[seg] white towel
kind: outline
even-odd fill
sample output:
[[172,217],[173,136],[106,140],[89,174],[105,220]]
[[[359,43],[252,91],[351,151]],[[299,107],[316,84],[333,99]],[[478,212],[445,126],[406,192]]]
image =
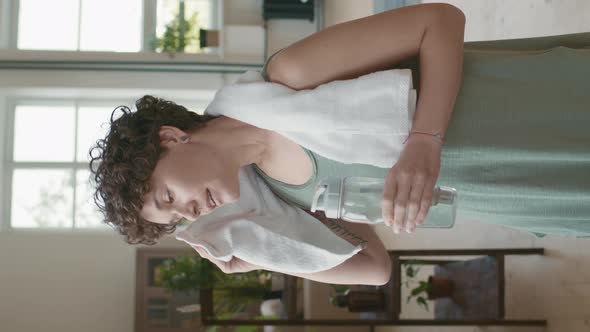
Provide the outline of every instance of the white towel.
[[176,238],[187,243],[203,247],[212,256],[223,261],[229,261],[234,256],[253,264],[275,271],[309,273],[329,269],[340,264],[363,248],[355,246],[337,236],[319,221],[302,210],[289,204],[278,198],[255,172],[251,165],[240,169],[239,177],[240,185],[240,197],[238,201],[227,204],[215,210],[210,214],[201,216],[183,230],[177,233]]
[[277,132],[304,147],[327,158],[347,164],[356,163],[368,164],[380,167],[392,167],[399,158],[403,147],[403,142],[411,129],[416,105],[416,92],[413,88],[411,69],[393,69],[369,74],[354,79],[334,81],[319,86],[311,90],[293,90],[283,85],[264,81],[259,72],[249,71],[239,77],[237,81],[220,89],[206,109],[206,114],[217,115],[224,115],[259,127]]
[[[258,71],[249,71],[239,77],[236,83],[225,86],[217,92],[214,99],[207,108],[206,113],[213,115],[224,115],[266,129],[275,131],[316,153],[343,163],[360,163],[383,167],[393,167],[403,148],[403,141],[411,129],[416,103],[416,92],[412,88],[412,78],[410,69],[395,69],[370,74],[351,80],[334,81],[310,90],[297,91],[276,83],[265,82]],[[285,202],[275,195],[249,165],[240,170],[240,200],[214,210],[211,214],[203,216],[176,235],[177,239],[203,247],[215,258],[228,261],[234,256],[253,264],[270,270],[289,273],[311,273],[329,269],[340,264],[362,250],[336,235],[319,221],[298,207]]]

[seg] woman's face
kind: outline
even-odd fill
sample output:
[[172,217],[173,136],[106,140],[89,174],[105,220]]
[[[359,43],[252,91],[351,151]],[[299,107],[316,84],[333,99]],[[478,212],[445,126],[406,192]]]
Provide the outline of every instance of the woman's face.
[[239,168],[232,163],[230,159],[224,157],[217,148],[209,144],[191,139],[183,141],[182,137],[191,136],[174,127],[163,126],[160,131],[161,145],[167,152],[157,163],[150,179],[150,191],[144,196],[141,216],[148,221],[161,224],[169,224],[184,218],[190,221],[195,221],[199,215],[207,214],[216,208],[210,200],[206,192],[210,192],[218,207],[223,204],[235,201],[239,198]]

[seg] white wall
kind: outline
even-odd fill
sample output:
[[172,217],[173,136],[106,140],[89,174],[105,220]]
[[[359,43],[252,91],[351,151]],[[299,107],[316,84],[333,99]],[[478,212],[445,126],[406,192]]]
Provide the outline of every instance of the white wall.
[[467,18],[465,32],[465,41],[494,40],[547,36],[590,31],[590,23],[588,19],[590,12],[590,5],[589,1],[571,0],[547,0],[543,1],[531,0],[522,0],[518,1],[510,0],[479,1],[463,0],[423,0],[424,3],[439,2],[445,2],[455,5],[463,11]]
[[[0,231],[0,331],[23,332],[28,331],[93,332],[97,331],[133,332],[135,297],[135,248],[125,244],[115,232],[97,233],[41,232]],[[227,82],[235,79],[235,75],[179,73],[100,72],[17,70],[0,70],[0,150],[4,147],[4,117],[6,113],[4,98],[8,96],[72,96],[123,97],[136,98],[145,93],[151,93],[175,99],[191,99],[199,94],[206,95]],[[261,24],[262,0],[226,0],[228,10],[224,18],[227,24]],[[284,47],[284,41],[295,41],[314,32],[309,22],[285,21],[272,21],[269,28],[273,30],[269,49]],[[156,245],[162,247],[184,247],[181,243],[169,236]],[[0,58],[7,51],[0,50]]]
[[[101,331],[128,332],[133,331],[135,296],[135,247],[124,244],[120,236],[113,232],[91,233],[3,230],[0,234],[0,331]],[[152,93],[164,96],[190,99],[196,95],[207,95],[210,91],[200,91],[196,89],[219,86],[225,80],[222,74],[183,74],[104,72],[62,72],[3,70],[0,74],[0,105],[4,105],[6,95],[58,97],[92,96],[138,98],[144,93]],[[164,247],[181,247],[181,243],[169,237],[157,245]],[[0,107],[0,123],[2,130],[2,148],[4,148],[4,129],[6,110]]]
[[374,0],[324,0],[325,11],[324,18],[326,27],[336,24],[360,18],[374,14]]
[[[97,233],[83,233],[34,231],[28,232],[16,230],[8,233],[4,230],[0,234],[0,331],[123,331],[128,332],[133,330],[135,279],[135,248],[125,244],[115,232]],[[6,95],[35,96],[79,96],[83,95],[140,97],[142,93],[153,93],[170,97],[189,98],[199,94],[207,94],[196,89],[221,85],[223,75],[188,74],[83,72],[59,72],[4,70],[0,75],[0,103]],[[157,246],[176,247],[182,245],[169,236]],[[0,109],[3,135],[6,109]]]

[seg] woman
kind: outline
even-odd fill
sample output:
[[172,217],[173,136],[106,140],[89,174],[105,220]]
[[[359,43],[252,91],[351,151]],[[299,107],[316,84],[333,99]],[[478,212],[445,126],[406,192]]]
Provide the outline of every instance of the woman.
[[[109,223],[115,226],[128,242],[152,244],[163,234],[172,232],[181,220],[196,221],[198,217],[239,198],[238,169],[251,163],[275,193],[285,200],[304,209],[309,209],[313,185],[325,176],[346,175],[384,177],[387,181],[382,203],[384,221],[397,233],[403,229],[410,232],[426,218],[435,184],[455,187],[459,191],[461,214],[478,220],[506,225],[538,234],[556,234],[570,236],[590,236],[590,131],[586,128],[590,122],[590,98],[586,94],[590,81],[590,33],[503,41],[469,43],[463,44],[465,17],[460,10],[448,4],[423,4],[389,11],[330,27],[289,46],[268,59],[262,74],[266,79],[296,89],[311,89],[329,81],[353,78],[376,71],[394,68],[412,68],[418,102],[412,129],[399,160],[389,169],[359,164],[344,165],[324,158],[275,133],[229,118],[195,114],[174,103],[147,96],[137,101],[137,113],[129,112],[111,122],[111,132],[95,148],[99,153],[92,161],[103,160],[94,173],[98,186],[95,199]],[[323,223],[337,223],[349,233],[365,240],[366,248],[336,268],[316,273],[294,275],[322,282],[350,284],[385,284],[389,278],[390,262],[386,251],[370,226],[327,219],[315,214]],[[216,260],[195,247],[201,256],[209,259],[227,273],[248,271],[259,268],[236,258],[227,263]]]

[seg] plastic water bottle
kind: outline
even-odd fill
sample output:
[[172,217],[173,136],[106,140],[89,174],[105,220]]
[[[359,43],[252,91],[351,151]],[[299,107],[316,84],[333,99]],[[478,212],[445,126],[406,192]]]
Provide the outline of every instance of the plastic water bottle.
[[[381,178],[357,177],[333,177],[320,180],[315,190],[310,211],[323,210],[328,218],[342,219],[346,221],[372,224],[383,223],[381,204],[385,179]],[[432,204],[423,223],[415,227],[430,228],[451,228],[455,223],[457,207],[457,189],[444,186],[436,186],[433,193]],[[408,208],[406,206],[406,215],[407,219]]]

